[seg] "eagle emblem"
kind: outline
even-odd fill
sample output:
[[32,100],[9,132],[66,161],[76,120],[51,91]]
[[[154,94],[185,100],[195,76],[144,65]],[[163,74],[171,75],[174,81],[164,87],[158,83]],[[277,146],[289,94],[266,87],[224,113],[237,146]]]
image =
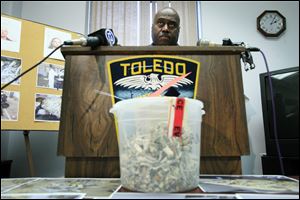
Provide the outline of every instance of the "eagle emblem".
[[[140,88],[148,90],[157,90],[167,84],[174,79],[178,77],[179,76],[173,75],[162,75],[159,79],[159,74],[153,73],[152,73],[148,75],[137,75],[123,78],[118,80],[114,82],[114,85],[119,86],[121,86],[129,89],[133,88],[136,89],[140,89]],[[194,84],[192,83],[194,82],[186,78],[183,78],[183,79],[179,81],[175,84],[172,86],[177,88],[186,85]]]

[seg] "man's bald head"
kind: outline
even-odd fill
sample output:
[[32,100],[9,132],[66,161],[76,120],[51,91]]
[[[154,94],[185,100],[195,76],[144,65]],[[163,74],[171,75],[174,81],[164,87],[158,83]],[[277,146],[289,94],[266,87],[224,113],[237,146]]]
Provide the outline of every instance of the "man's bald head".
[[153,45],[177,45],[179,35],[180,27],[180,18],[177,12],[172,8],[168,7],[162,9],[158,11],[154,18],[153,24],[152,27],[152,35]]
[[162,9],[157,12],[154,18],[154,22],[156,22],[158,18],[163,17],[174,20],[178,23],[178,27],[180,24],[180,18],[176,10],[170,7],[167,7]]

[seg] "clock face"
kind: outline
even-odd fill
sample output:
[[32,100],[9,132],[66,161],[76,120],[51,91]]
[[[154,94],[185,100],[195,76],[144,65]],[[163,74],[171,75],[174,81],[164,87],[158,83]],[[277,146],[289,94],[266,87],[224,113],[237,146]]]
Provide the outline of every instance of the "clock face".
[[264,11],[257,19],[257,27],[260,32],[266,36],[274,37],[278,36],[285,30],[286,26],[285,17],[284,17],[277,11]]

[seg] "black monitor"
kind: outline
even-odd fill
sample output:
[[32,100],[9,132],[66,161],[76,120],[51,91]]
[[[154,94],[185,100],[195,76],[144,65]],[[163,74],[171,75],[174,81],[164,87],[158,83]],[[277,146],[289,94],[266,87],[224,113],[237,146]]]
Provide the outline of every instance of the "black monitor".
[[[275,104],[275,108],[277,129],[278,141],[280,148],[282,157],[299,157],[299,67],[294,67],[270,72],[273,89]],[[269,81],[267,72],[260,74],[262,106],[265,136],[267,156],[278,156],[277,152],[276,147],[273,124],[274,124],[272,113],[272,105],[270,91]]]

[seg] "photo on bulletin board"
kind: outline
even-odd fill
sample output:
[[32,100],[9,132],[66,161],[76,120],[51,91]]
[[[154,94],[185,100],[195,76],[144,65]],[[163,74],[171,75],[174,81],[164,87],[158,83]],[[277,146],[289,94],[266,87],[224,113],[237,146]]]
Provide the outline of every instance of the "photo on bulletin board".
[[1,91],[1,121],[17,121],[18,119],[19,109],[19,105],[20,93],[15,91],[10,91],[5,90]]
[[64,69],[62,65],[58,65],[47,63],[43,63],[38,66],[37,75],[37,87],[41,87],[53,89],[62,89],[63,87],[64,73]]
[[[71,40],[72,37],[70,33],[68,33],[64,32],[49,28],[45,28],[44,51],[44,57],[45,57],[49,54],[56,48],[62,44],[63,44],[63,42],[67,40]],[[49,57],[60,60],[64,60],[63,55],[62,55],[60,50],[58,50]]]
[[20,48],[21,32],[21,23],[20,21],[1,16],[1,50],[4,50],[14,52],[19,52]]
[[40,121],[51,122],[55,121],[59,122],[60,121],[61,107],[61,103],[62,99],[61,95],[57,95],[47,94],[36,93],[35,96],[35,109],[34,120],[36,121]]
[[[11,81],[19,75],[20,75],[21,71],[21,59],[17,58],[2,56],[1,57],[1,85],[3,82],[3,84],[7,83]],[[20,79],[17,80],[12,83],[13,84],[20,84]]]

